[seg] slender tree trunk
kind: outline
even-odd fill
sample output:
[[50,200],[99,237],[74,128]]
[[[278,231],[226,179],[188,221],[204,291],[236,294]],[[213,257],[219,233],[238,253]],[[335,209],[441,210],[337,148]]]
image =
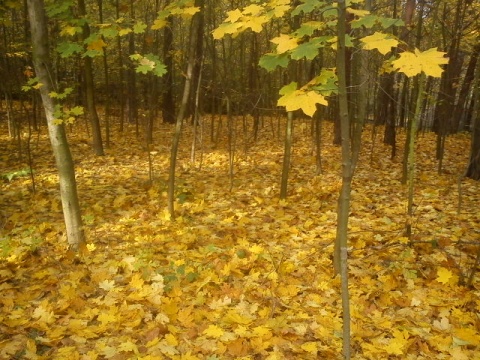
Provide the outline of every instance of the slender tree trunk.
[[480,43],[473,47],[473,48],[464,78],[462,86],[459,93],[458,100],[457,104],[455,106],[453,118],[457,123],[456,127],[458,132],[459,131],[465,130],[466,118],[468,118],[471,99],[468,95],[472,89],[472,85],[475,75],[475,70],[477,67],[478,59],[480,55]]
[[174,50],[173,43],[173,17],[168,17],[167,19],[169,24],[163,30],[164,39],[163,48],[163,59],[167,72],[164,78],[164,83],[162,112],[163,122],[172,124],[175,123],[175,106],[173,85],[174,73],[173,50]]
[[[94,153],[99,156],[104,155],[103,145],[101,132],[100,123],[95,103],[95,93],[92,64],[92,58],[88,56],[84,56],[84,70],[85,90],[87,105],[87,111],[92,127]],[[86,15],[85,0],[78,0],[78,8],[80,16],[85,17]],[[82,37],[84,41],[90,36],[90,29],[88,23],[84,23]]]
[[[135,128],[136,136],[139,136],[138,109],[137,93],[136,84],[136,75],[135,68],[132,62],[128,68],[127,79],[127,100],[126,98],[127,106],[127,114],[128,120],[130,124],[135,124]],[[133,32],[129,34],[128,48],[129,54],[135,54],[135,35]],[[130,0],[130,17],[135,20],[135,11],[134,0]]]
[[[108,149],[110,146],[110,126],[111,104],[111,96],[109,95],[110,89],[110,81],[108,60],[106,47],[104,48],[102,57],[103,61],[103,68],[104,72],[105,88],[107,92],[106,96],[104,98],[104,102],[105,110],[104,114],[105,126],[105,144]],[[103,23],[103,0],[97,0],[99,15],[99,20],[102,25]]]
[[425,84],[426,80],[423,73],[418,76],[418,87],[415,111],[414,115],[411,121],[409,137],[408,154],[408,192],[407,215],[408,217],[406,227],[406,236],[411,242],[412,238],[412,230],[413,208],[414,193],[415,171],[415,148],[417,129],[420,121],[423,102],[425,94]]
[[338,200],[337,217],[337,229],[334,252],[334,265],[335,271],[341,275],[342,310],[343,328],[343,356],[345,360],[349,360],[351,356],[350,333],[350,307],[348,283],[348,252],[347,248],[348,228],[352,174],[352,160],[350,140],[350,126],[347,89],[346,58],[345,40],[347,24],[346,23],[346,4],[344,0],[338,1],[338,23],[337,35],[338,37],[336,66],[338,79],[338,95],[339,115],[341,127],[342,167],[342,186]]
[[[457,130],[458,125],[453,117],[454,113],[454,107],[457,91],[457,85],[461,72],[463,61],[460,50],[460,44],[462,37],[463,24],[467,6],[468,8],[470,2],[467,0],[457,0],[455,11],[453,26],[453,34],[448,51],[449,61],[444,72],[442,74],[440,89],[437,99],[437,105],[435,110],[434,129],[437,135],[436,157],[438,161],[438,174],[442,172],[445,148],[444,146],[447,135]],[[448,15],[446,10],[449,7],[445,6],[444,20]]]
[[[197,49],[195,42],[197,38],[196,33],[201,23],[198,18],[201,14],[197,13],[193,16],[190,30],[188,63],[181,105],[177,116],[174,135],[172,145],[170,159],[168,189],[168,209],[172,220],[175,218],[174,198],[175,188],[175,177],[177,156],[184,117],[186,112],[191,90],[193,70],[195,65],[196,48]],[[203,0],[195,0],[195,6],[203,5]]]
[[280,195],[280,199],[285,199],[287,196],[288,178],[291,161],[292,134],[293,132],[293,116],[294,118],[293,112],[289,111],[287,115],[287,122],[285,135],[284,148],[284,153],[281,183]]
[[54,117],[55,101],[48,94],[55,90],[54,85],[50,76],[51,70],[49,55],[47,24],[45,16],[43,0],[27,0],[32,37],[33,53],[33,60],[35,69],[39,82],[44,85],[40,88],[40,92],[47,120],[49,135],[59,175],[60,194],[67,233],[67,238],[70,248],[74,251],[84,250],[85,246],[85,238],[77,192],[73,160],[70,151],[65,131],[65,126],[62,124],[58,125],[54,123]]
[[[469,163],[466,172],[464,176],[476,180],[480,180],[480,93],[478,90],[474,96],[473,102],[474,106],[472,113],[473,115],[473,124],[472,139],[470,155]],[[480,87],[480,71],[477,71],[474,82],[474,86]]]
[[[119,103],[120,108],[119,121],[119,131],[123,132],[124,128],[125,112],[125,105],[124,82],[123,57],[122,44],[122,40],[120,36],[117,36],[117,42],[118,64],[118,78],[119,82],[118,87],[118,96],[120,104]],[[120,0],[115,0],[115,4],[116,18],[119,19],[120,17]]]

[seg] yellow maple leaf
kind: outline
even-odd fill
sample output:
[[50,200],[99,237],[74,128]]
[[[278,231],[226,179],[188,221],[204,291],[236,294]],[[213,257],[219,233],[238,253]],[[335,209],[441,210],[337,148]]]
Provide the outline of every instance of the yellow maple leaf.
[[258,254],[256,255],[260,254],[265,251],[263,247],[257,244],[253,245],[253,246],[249,248],[249,251],[253,253],[254,254]]
[[212,31],[213,38],[217,40],[222,38],[227,34],[234,34],[238,32],[241,27],[242,29],[243,23],[239,22],[235,22],[233,23],[224,23]]
[[271,338],[272,336],[272,334],[271,329],[265,326],[258,326],[254,328],[253,329],[253,335],[256,337],[260,337],[266,339]]
[[280,90],[280,94],[284,96],[278,99],[277,104],[279,106],[284,106],[287,111],[293,111],[301,109],[308,116],[312,117],[316,111],[316,104],[329,105],[324,96],[312,90],[308,91],[302,89],[296,90],[297,83],[292,82],[291,84],[285,86]]
[[246,17],[243,26],[244,29],[251,28],[251,30],[257,33],[261,32],[263,29],[263,25],[269,20],[268,17],[262,15],[260,16],[256,16]]
[[159,19],[155,19],[153,25],[152,23],[151,29],[154,30],[162,29],[164,27],[168,24],[167,20],[164,18],[157,18]]
[[92,41],[87,45],[87,49],[90,50],[102,51],[103,48],[107,45],[103,40],[102,38],[98,38],[98,39]]
[[208,328],[203,331],[203,335],[204,333],[207,337],[208,336],[215,338],[219,338],[224,334],[224,330],[218,326],[216,325],[212,325],[212,324],[208,326]]
[[402,331],[395,329],[394,329],[392,333],[394,337],[394,338],[391,339],[389,343],[385,349],[388,354],[393,355],[402,355],[407,344],[409,335],[407,331]]
[[113,280],[105,280],[99,283],[99,287],[104,290],[107,291],[113,290],[115,287],[115,281]]
[[277,18],[284,16],[287,11],[291,9],[290,5],[276,5],[272,7],[272,9],[274,17],[279,17]]
[[409,77],[417,75],[423,72],[428,76],[436,77],[440,77],[443,71],[440,65],[447,64],[449,59],[444,56],[446,53],[437,51],[435,47],[422,52],[416,48],[414,53],[410,52],[404,52],[400,54],[400,57],[392,62],[393,68],[403,73]]
[[139,351],[137,345],[131,341],[126,341],[124,342],[123,342],[119,345],[118,350],[121,352],[134,352],[135,354],[139,354]]
[[317,344],[316,342],[307,342],[301,345],[301,349],[314,355],[317,354],[318,349]]
[[46,324],[51,324],[55,322],[55,316],[53,312],[49,308],[49,307],[48,303],[44,302],[36,308],[33,313],[33,317],[37,319],[38,319],[39,322]]
[[132,287],[136,289],[141,289],[144,285],[144,280],[143,280],[141,275],[137,273],[133,275],[131,280],[129,284]]
[[451,271],[445,268],[441,267],[437,270],[437,276],[436,281],[437,281],[443,284],[447,284],[449,282],[453,275]]
[[250,324],[252,321],[252,319],[243,316],[239,314],[234,310],[230,310],[223,318],[226,323],[234,323],[246,325]]
[[167,343],[168,344],[172,346],[177,346],[179,344],[177,339],[176,338],[173,334],[170,333],[165,335],[165,339]]
[[72,36],[76,34],[76,33],[81,31],[81,28],[77,27],[69,26],[64,26],[60,32],[60,35],[65,36],[65,35],[70,36]]
[[263,11],[263,7],[260,6],[255,4],[253,4],[244,8],[243,13],[244,14],[256,15]]
[[458,338],[467,343],[473,346],[477,346],[480,345],[480,334],[474,328],[470,327],[466,327],[464,328],[458,328],[454,330],[454,334],[456,338]]
[[273,43],[277,45],[277,54],[281,54],[298,47],[298,39],[290,36],[286,34],[281,34],[281,35],[270,40]]
[[190,17],[194,15],[195,14],[200,11],[200,8],[198,7],[193,6],[184,8],[183,7],[182,14],[180,15]]
[[398,44],[398,40],[397,40],[391,36],[393,35],[377,32],[376,31],[373,35],[366,36],[360,39],[363,44],[363,49],[370,50],[377,49],[380,53],[384,55],[391,51],[391,47],[396,47]]
[[109,323],[113,323],[117,321],[117,315],[110,312],[102,312],[97,318],[97,320],[101,322],[104,325]]
[[229,22],[233,23],[240,19],[243,16],[241,11],[238,9],[234,9],[236,10],[228,11],[227,14],[228,15],[227,18],[226,17],[225,22]]

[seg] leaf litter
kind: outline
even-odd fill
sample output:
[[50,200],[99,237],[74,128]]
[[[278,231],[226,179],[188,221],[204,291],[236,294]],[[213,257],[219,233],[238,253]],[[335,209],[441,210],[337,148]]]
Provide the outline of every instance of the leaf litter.
[[[93,156],[79,125],[70,136],[90,254],[81,259],[68,256],[53,161],[47,139],[42,135],[33,150],[37,193],[32,194],[29,177],[16,177],[1,183],[0,336],[0,358],[11,359],[339,359],[341,351],[341,304],[338,278],[333,275],[331,258],[336,227],[336,202],[341,183],[339,175],[339,148],[331,145],[332,127],[324,124],[322,151],[322,174],[317,176],[308,121],[297,120],[288,199],[278,200],[282,158],[282,139],[275,131],[277,119],[267,119],[256,143],[238,133],[232,192],[230,188],[226,134],[216,146],[206,142],[200,168],[198,153],[195,164],[189,162],[192,131],[187,125],[180,152],[176,196],[177,219],[171,220],[166,207],[168,160],[171,129],[166,125],[157,130],[152,155],[154,180],[150,183],[147,151],[127,132],[101,157]],[[350,218],[350,282],[354,359],[474,359],[480,346],[479,285],[477,279],[470,289],[457,284],[471,272],[478,245],[478,182],[462,180],[462,210],[458,213],[458,178],[466,165],[469,137],[464,133],[447,138],[443,175],[437,175],[433,134],[420,134],[418,145],[414,219],[406,218],[406,187],[400,183],[402,163],[385,155],[390,149],[378,140],[372,150],[371,129],[365,132],[363,148],[354,182]],[[6,174],[26,167],[17,155],[15,144],[2,135],[7,152],[1,155]],[[412,221],[415,242],[410,245],[403,233],[406,221]],[[398,144],[405,138],[400,131]]]

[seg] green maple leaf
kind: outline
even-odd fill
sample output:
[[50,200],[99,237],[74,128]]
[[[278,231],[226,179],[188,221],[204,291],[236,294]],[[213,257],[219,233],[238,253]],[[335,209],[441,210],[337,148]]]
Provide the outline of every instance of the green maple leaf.
[[337,76],[336,72],[332,69],[322,69],[320,75],[311,80],[307,85],[310,89],[314,90],[324,96],[329,96],[333,93],[337,93],[338,89],[337,82]]
[[260,58],[259,65],[264,68],[268,71],[272,71],[278,66],[285,68],[288,66],[289,60],[287,55],[285,54],[279,54],[269,53],[264,55]]
[[73,107],[70,111],[71,114],[75,116],[78,116],[83,115],[84,111],[83,107],[81,106],[77,106]]
[[379,16],[378,21],[384,29],[386,29],[392,26],[404,26],[405,24],[403,20],[399,19],[389,18],[380,17]]
[[279,18],[285,15],[285,14],[289,9],[290,11],[290,5],[285,4],[283,5],[275,5],[271,6],[272,8],[269,13],[272,17],[276,17]]
[[108,26],[101,29],[100,28],[99,34],[105,37],[106,38],[115,38],[118,34],[119,33],[118,28],[112,26]]
[[318,8],[325,5],[325,1],[313,0],[302,0],[303,4],[299,5],[292,11],[292,15],[298,15],[302,12],[305,14],[309,13]]
[[78,43],[66,42],[61,42],[57,47],[57,51],[63,59],[71,56],[76,53],[79,53],[83,51],[83,47],[79,44]]
[[391,36],[393,35],[377,32],[373,34],[360,39],[363,44],[364,49],[369,50],[377,49],[380,53],[384,55],[391,51],[391,47],[396,47],[398,44],[398,40],[397,40]]
[[374,15],[370,14],[357,19],[354,19],[351,23],[351,27],[354,29],[359,28],[363,26],[368,29],[373,27],[377,22],[378,17]]
[[399,55],[401,56],[392,62],[393,68],[405,74],[406,76],[411,77],[419,74],[423,71],[428,76],[437,77],[441,77],[443,70],[440,65],[447,64],[449,59],[445,57],[446,52],[439,52],[435,47],[422,52],[416,48],[414,52],[405,52]]
[[323,47],[327,42],[331,38],[324,36],[322,37],[318,37],[310,39],[311,40],[307,42],[299,45],[291,52],[291,58],[295,60],[299,60],[305,57],[308,60],[313,60],[318,54],[319,48]]
[[140,34],[144,33],[145,29],[146,29],[147,25],[141,21],[138,21],[133,27],[133,32],[136,34]]
[[323,22],[317,21],[310,21],[302,24],[299,29],[295,31],[295,35],[300,38],[304,36],[311,36],[314,32],[316,30],[324,29],[325,25]]
[[163,76],[167,71],[165,66],[158,57],[152,54],[148,54],[144,56],[137,54],[131,54],[130,59],[136,62],[138,66],[134,69],[138,73],[146,74],[148,73],[152,73],[157,76]]

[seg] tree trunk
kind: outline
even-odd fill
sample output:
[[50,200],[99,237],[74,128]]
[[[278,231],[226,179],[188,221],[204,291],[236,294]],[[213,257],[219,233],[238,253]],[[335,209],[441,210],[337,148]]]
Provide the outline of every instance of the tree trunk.
[[350,333],[350,308],[348,282],[348,252],[347,248],[348,228],[352,175],[352,160],[350,140],[350,125],[348,101],[347,86],[346,57],[346,47],[345,43],[346,31],[346,4],[344,0],[338,1],[338,28],[337,33],[338,39],[336,64],[338,80],[338,100],[341,135],[342,157],[342,187],[338,198],[337,217],[337,228],[334,252],[334,263],[335,271],[341,275],[342,310],[343,328],[343,356],[345,360],[349,360],[351,356]]
[[[183,122],[189,99],[192,83],[192,77],[195,64],[197,32],[201,23],[199,18],[200,14],[197,13],[193,16],[190,30],[188,63],[184,88],[183,93],[182,100],[176,121],[175,129],[171,151],[169,172],[168,189],[168,208],[171,218],[175,218],[174,200],[175,184],[175,177],[177,156]],[[195,0],[195,6],[200,6],[203,8],[203,0]]]
[[48,126],[49,135],[59,175],[60,192],[64,217],[67,233],[67,239],[71,249],[76,252],[85,248],[85,238],[77,192],[73,161],[68,144],[64,124],[54,124],[54,115],[55,103],[54,99],[49,96],[50,92],[55,91],[50,75],[51,71],[48,42],[47,27],[43,0],[27,0],[28,6],[33,48],[33,60],[35,69],[39,82],[43,84],[40,90]]
[[287,115],[287,121],[285,137],[284,144],[284,154],[282,172],[281,182],[280,199],[286,199],[287,195],[288,177],[291,160],[292,135],[293,129],[293,120],[294,114],[290,111]]
[[162,115],[164,123],[175,123],[175,105],[173,85],[174,73],[173,50],[174,50],[173,43],[173,17],[169,17],[167,18],[169,25],[165,27],[163,32],[164,36],[163,55],[164,64],[165,64],[167,72],[164,78],[164,86],[162,110]]
[[[136,136],[139,136],[138,109],[137,93],[136,88],[136,74],[134,66],[131,61],[128,68],[127,79],[127,100],[126,98],[127,114],[128,120],[130,124],[135,124]],[[134,31],[128,35],[129,37],[128,48],[129,54],[135,54],[135,36]],[[134,0],[130,0],[130,15],[132,20],[135,20]]]
[[[104,152],[99,119],[95,103],[95,95],[93,75],[92,64],[92,58],[89,56],[84,56],[84,72],[85,90],[87,105],[87,113],[92,125],[93,141],[93,147],[96,155],[103,156]],[[80,16],[85,17],[86,13],[85,3],[84,0],[78,0],[78,8]],[[90,36],[90,29],[88,23],[83,24],[83,30],[82,37],[84,41]]]
[[[475,180],[480,180],[480,121],[479,117],[480,113],[480,92],[477,91],[474,97],[473,101],[474,107],[472,112],[473,116],[473,123],[474,123],[472,135],[472,142],[470,154],[470,158],[468,166],[466,171],[465,176]],[[479,87],[480,85],[480,73],[478,70],[476,76],[474,83],[474,86]]]

